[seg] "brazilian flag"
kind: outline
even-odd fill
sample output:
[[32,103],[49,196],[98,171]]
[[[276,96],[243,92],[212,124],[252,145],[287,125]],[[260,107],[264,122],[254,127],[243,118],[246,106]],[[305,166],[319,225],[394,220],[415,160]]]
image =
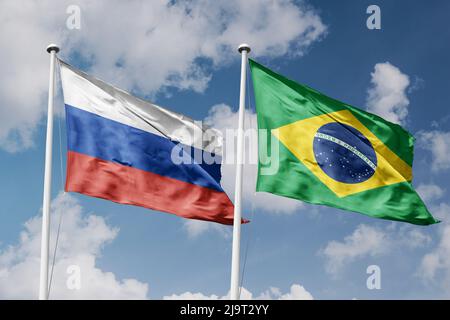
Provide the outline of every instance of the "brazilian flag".
[[[331,98],[313,89],[290,80],[270,70],[250,59],[250,64],[255,95],[259,137],[259,160],[257,186],[257,191],[267,192],[312,203],[325,205],[365,214],[373,217],[407,222],[420,225],[428,225],[438,222],[430,213],[412,186],[413,136],[400,126],[367,112]],[[274,170],[274,158],[277,162]]]

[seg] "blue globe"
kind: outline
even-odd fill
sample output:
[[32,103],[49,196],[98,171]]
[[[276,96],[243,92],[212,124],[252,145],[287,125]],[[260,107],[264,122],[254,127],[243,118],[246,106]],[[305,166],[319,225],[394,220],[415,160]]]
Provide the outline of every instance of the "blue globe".
[[368,139],[360,132],[351,126],[337,122],[324,124],[316,133],[313,144],[313,149],[316,161],[322,170],[331,178],[339,182],[351,184],[355,184],[363,182],[369,179],[375,172],[377,164],[377,157],[372,145]]

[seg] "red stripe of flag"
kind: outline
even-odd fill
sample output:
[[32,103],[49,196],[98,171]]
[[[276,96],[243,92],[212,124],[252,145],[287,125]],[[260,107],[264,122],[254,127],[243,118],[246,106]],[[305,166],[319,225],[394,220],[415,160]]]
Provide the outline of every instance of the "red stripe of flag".
[[182,217],[217,222],[224,224],[233,224],[233,213],[234,207],[226,193],[214,190],[127,166],[103,160],[69,150],[67,157],[67,173],[65,190],[69,192],[76,192],[91,196],[110,200],[118,203],[136,205],[151,209],[175,214]]

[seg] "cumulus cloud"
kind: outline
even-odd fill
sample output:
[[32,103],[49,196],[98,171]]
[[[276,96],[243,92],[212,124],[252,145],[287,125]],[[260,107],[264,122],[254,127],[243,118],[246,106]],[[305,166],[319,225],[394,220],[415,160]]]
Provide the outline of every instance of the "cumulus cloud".
[[443,289],[447,298],[450,294],[450,224],[448,221],[448,216],[450,212],[450,204],[442,203],[433,209],[433,211],[437,217],[443,221],[439,226],[438,233],[439,240],[436,246],[425,255],[422,259],[418,274],[427,284],[434,285],[438,288]]
[[371,73],[371,82],[372,86],[368,89],[367,106],[368,111],[376,114],[392,122],[402,124],[405,120],[408,114],[408,109],[409,101],[406,94],[408,86],[410,85],[410,80],[408,76],[400,71],[400,69],[386,61],[385,63],[377,63],[374,68],[374,72]]
[[387,239],[386,234],[382,231],[373,227],[365,225],[359,225],[351,235],[346,236],[342,242],[333,240],[327,244],[322,253],[327,259],[326,270],[330,273],[335,274],[342,268],[345,263],[352,261],[358,257],[371,256],[376,256],[384,253],[387,248],[385,244]]
[[215,232],[219,234],[225,238],[229,238],[231,235],[231,227],[207,221],[188,219],[184,219],[183,226],[187,233],[190,238],[195,238],[201,235],[211,231]]
[[450,225],[447,224],[440,229],[440,239],[438,245],[429,253],[422,258],[421,264],[419,270],[419,274],[426,283],[436,285],[445,291],[448,296],[450,292]]
[[440,131],[423,131],[419,132],[418,137],[418,146],[423,149],[427,150],[431,153],[432,157],[431,162],[431,167],[433,171],[445,170],[450,168],[450,157],[448,156],[450,153],[450,132]]
[[[74,197],[67,194],[60,194],[56,199],[52,201],[51,216],[54,222],[59,220],[59,216],[63,213],[63,221],[59,241],[50,296],[53,299],[147,299],[148,285],[135,279],[118,279],[113,273],[100,269],[97,265],[97,260],[101,254],[103,247],[112,241],[117,235],[118,229],[108,225],[104,218],[91,214],[87,215]],[[41,228],[41,216],[39,215],[27,221],[17,244],[9,246],[0,251],[0,299],[37,299],[39,283]],[[80,281],[80,287],[67,285],[74,273],[71,268],[79,269]],[[57,223],[52,223],[51,237],[53,246],[49,252],[53,252],[56,237]]]
[[58,11],[65,14],[65,8],[56,3],[42,2],[42,7],[38,2],[30,1],[23,3],[12,1],[3,1],[0,13],[0,43],[3,49],[0,53],[0,59],[2,63],[2,71],[0,75],[0,146],[9,151],[15,151],[32,146],[33,142],[33,130],[42,117],[45,104],[45,95],[48,89],[49,64],[48,55],[45,49],[50,42],[60,40],[59,30],[56,26],[64,26],[64,18],[63,14],[58,20]]
[[45,47],[51,42],[58,42],[62,48],[60,56],[71,61],[76,57],[90,73],[125,89],[132,90],[146,96],[151,96],[167,87],[203,91],[210,80],[212,71],[237,58],[236,47],[241,41],[247,41],[252,47],[253,56],[279,56],[288,53],[300,56],[314,42],[320,39],[327,31],[318,14],[304,4],[286,0],[268,1],[251,0],[247,1],[230,0],[208,1],[204,0],[175,2],[166,0],[152,1],[77,1],[81,14],[81,29],[70,30],[66,28],[67,8],[73,1],[56,1],[45,0],[28,2],[4,1],[0,13],[0,42],[6,50],[1,50],[2,72],[0,76],[0,147],[12,152],[33,146],[33,133],[45,111],[49,60]]
[[341,241],[332,240],[325,247],[318,252],[327,259],[325,267],[327,272],[335,277],[342,271],[343,267],[356,260],[368,257],[378,257],[389,253],[396,248],[415,248],[428,245],[431,241],[430,237],[417,229],[406,226],[397,227],[395,224],[391,224],[388,228],[384,229],[363,224],[361,224],[351,234],[347,236]]
[[313,300],[313,296],[302,286],[298,284],[293,284],[290,288],[289,292],[283,294],[279,288],[273,287],[266,291],[260,294],[260,296],[256,299],[269,300]]
[[430,201],[436,200],[442,197],[445,191],[445,190],[438,186],[439,185],[431,184],[420,184],[416,189],[416,190],[425,202]]
[[[279,288],[272,287],[256,296],[255,296],[248,290],[242,287],[240,298],[243,300],[309,300],[313,300],[313,296],[302,286],[298,284],[293,284],[290,288],[289,292],[283,294]],[[222,300],[229,299],[229,293],[224,296],[219,296],[214,294],[208,295],[201,293],[196,293],[186,292],[179,295],[175,294],[168,296],[164,296],[163,299],[168,300]]]

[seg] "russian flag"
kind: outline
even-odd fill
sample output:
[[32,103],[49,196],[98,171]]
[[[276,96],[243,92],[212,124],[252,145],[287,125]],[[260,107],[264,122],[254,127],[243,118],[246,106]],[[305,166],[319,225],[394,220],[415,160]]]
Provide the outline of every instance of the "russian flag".
[[222,138],[219,132],[210,128],[206,128],[191,119],[135,97],[102,81],[92,77],[60,61],[61,76],[66,114],[68,147],[65,191],[76,192],[125,204],[137,205],[151,209],[175,214],[182,217],[218,222],[224,224],[233,224],[233,205],[220,185],[221,171]]

